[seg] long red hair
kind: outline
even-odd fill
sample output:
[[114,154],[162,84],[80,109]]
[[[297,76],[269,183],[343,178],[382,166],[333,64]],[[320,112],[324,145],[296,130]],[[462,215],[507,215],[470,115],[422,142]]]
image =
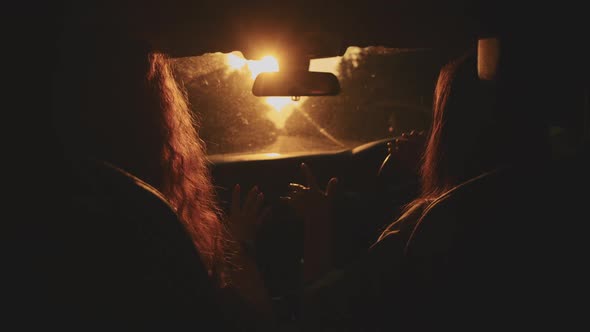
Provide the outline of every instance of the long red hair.
[[161,98],[161,105],[165,137],[162,152],[160,157],[163,177],[159,188],[177,210],[178,215],[185,225],[206,264],[212,272],[222,272],[222,265],[225,261],[226,234],[220,220],[221,213],[216,203],[210,172],[207,163],[204,144],[197,134],[198,123],[190,110],[184,90],[180,89],[173,76],[169,63],[164,55],[155,53],[149,55],[150,68],[147,78]]
[[62,135],[64,145],[71,153],[89,155],[118,166],[148,183],[161,192],[174,208],[192,239],[211,275],[221,282],[226,259],[227,235],[221,220],[221,212],[217,205],[203,142],[198,135],[199,121],[190,109],[185,92],[175,79],[168,60],[164,54],[151,52],[149,46],[136,40],[120,38],[110,35],[82,41],[72,48],[67,46],[56,76],[60,81],[52,86],[62,89],[55,94],[59,112],[56,122]]

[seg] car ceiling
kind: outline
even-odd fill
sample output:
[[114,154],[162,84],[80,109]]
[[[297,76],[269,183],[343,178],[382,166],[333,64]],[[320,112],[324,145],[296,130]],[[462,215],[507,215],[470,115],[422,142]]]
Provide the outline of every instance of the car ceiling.
[[544,9],[539,5],[517,8],[509,2],[498,1],[436,0],[368,0],[352,2],[331,0],[321,1],[302,0],[298,1],[230,1],[226,0],[206,1],[175,0],[161,1],[148,0],[90,1],[83,2],[64,0],[66,24],[110,25],[147,40],[156,48],[176,57],[191,56],[211,52],[229,52],[239,50],[248,58],[255,59],[271,52],[281,51],[285,53],[304,52],[311,57],[325,57],[342,55],[348,46],[367,46],[374,45],[405,48],[428,47],[451,47],[465,45],[481,36],[511,33],[521,30],[529,33],[540,28],[549,28],[560,36],[581,32],[569,24],[585,21],[569,19],[554,25],[546,22],[556,22],[562,15],[578,12],[576,8],[564,6],[562,11],[554,3]]
[[[381,1],[372,6],[366,6],[367,2],[360,2],[353,6],[341,1],[251,2],[246,1],[226,3],[222,1],[214,6],[207,6],[202,3],[185,2],[186,10],[182,10],[183,19],[177,20],[180,6],[171,4],[170,15],[156,15],[162,24],[152,25],[148,22],[142,22],[141,26],[157,28],[149,32],[153,41],[169,53],[181,56],[185,54],[197,54],[211,50],[227,51],[240,50],[248,58],[256,58],[271,50],[283,50],[288,53],[304,49],[311,57],[342,55],[348,46],[367,46],[372,45],[414,47],[432,46],[434,41],[455,44],[463,43],[471,38],[480,28],[469,15],[460,20],[455,19],[447,20],[452,12],[465,12],[441,5],[437,9],[425,10],[416,5],[417,1],[391,1],[387,4]],[[430,28],[434,25],[438,28],[434,31]],[[185,43],[191,39],[195,43]],[[442,15],[443,11],[449,15]]]
[[434,41],[449,43],[462,43],[481,30],[480,22],[474,19],[476,9],[461,5],[441,5],[437,2],[427,1],[436,4],[425,6],[425,1],[364,1],[351,5],[341,1],[295,1],[289,2],[267,1],[191,1],[185,0],[151,1],[122,0],[118,1],[99,1],[94,4],[77,2],[67,3],[66,11],[76,20],[101,24],[117,25],[152,42],[154,46],[174,56],[195,55],[215,51],[228,52],[240,49],[247,58],[255,58],[269,48],[286,49],[304,46],[313,57],[341,55],[347,46],[388,45],[395,44],[406,47],[430,46]]

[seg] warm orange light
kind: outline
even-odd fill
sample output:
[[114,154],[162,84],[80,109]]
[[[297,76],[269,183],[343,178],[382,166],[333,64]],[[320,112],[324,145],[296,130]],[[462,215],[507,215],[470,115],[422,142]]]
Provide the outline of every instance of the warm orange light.
[[272,110],[266,113],[267,118],[273,122],[277,128],[283,128],[286,121],[293,111],[295,106],[296,102],[292,101],[290,97],[266,97],[266,103],[272,106]]
[[[229,70],[240,70],[244,68],[244,65],[250,71],[252,79],[262,72],[275,72],[279,70],[279,65],[277,59],[271,56],[266,56],[259,60],[246,60],[239,51],[232,53],[228,53],[226,59]],[[265,102],[272,108],[266,114],[267,118],[273,122],[277,128],[283,128],[286,121],[295,109],[297,102],[292,100],[291,97],[266,97]],[[333,68],[335,62],[333,59],[326,67]],[[301,98],[299,102],[300,103],[305,99]]]
[[310,64],[309,70],[312,71],[325,72],[329,72],[338,75],[338,68],[340,64],[342,58],[343,57],[340,56],[336,57],[323,58],[315,59],[311,59]]
[[277,59],[271,56],[266,56],[259,60],[246,60],[243,56],[232,53],[227,53],[227,64],[231,70],[239,70],[246,66],[249,70],[253,79],[262,72],[275,72],[279,70],[279,65]]
[[259,73],[264,72],[275,72],[279,71],[279,65],[277,59],[271,56],[266,56],[259,60],[252,60],[248,61],[248,67],[252,74],[253,80]]
[[286,106],[294,103],[290,97],[268,97],[267,99],[266,97],[266,102],[274,108],[276,112],[281,112]]
[[246,60],[244,58],[233,53],[229,53],[228,55],[227,53],[227,63],[230,68],[234,70],[238,70],[242,68],[246,64]]

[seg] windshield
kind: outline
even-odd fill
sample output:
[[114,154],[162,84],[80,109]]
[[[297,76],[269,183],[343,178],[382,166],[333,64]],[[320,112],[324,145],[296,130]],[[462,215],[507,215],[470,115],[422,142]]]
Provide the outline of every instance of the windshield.
[[172,59],[173,67],[177,78],[187,91],[190,104],[200,123],[200,136],[205,141],[208,155],[263,154],[278,155],[323,153],[350,149],[366,143],[394,136],[410,130],[426,130],[430,123],[433,91],[439,70],[446,58],[439,53],[423,49],[395,49],[379,47],[358,48],[350,46],[342,57],[311,59],[310,70],[334,73],[339,79],[342,90],[338,96],[302,97],[296,101],[288,97],[255,97],[251,91],[254,79],[261,71],[278,71],[278,61],[271,56],[256,60],[245,60],[240,52],[226,53],[211,53],[200,56]]

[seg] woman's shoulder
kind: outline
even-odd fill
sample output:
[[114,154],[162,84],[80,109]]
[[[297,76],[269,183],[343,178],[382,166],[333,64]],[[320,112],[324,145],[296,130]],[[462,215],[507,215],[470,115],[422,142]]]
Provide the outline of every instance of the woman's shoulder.
[[432,199],[418,199],[408,204],[399,218],[388,226],[381,234],[378,240],[380,242],[385,240],[389,241],[403,239],[408,239],[414,227],[423,214],[427,207],[432,203]]

